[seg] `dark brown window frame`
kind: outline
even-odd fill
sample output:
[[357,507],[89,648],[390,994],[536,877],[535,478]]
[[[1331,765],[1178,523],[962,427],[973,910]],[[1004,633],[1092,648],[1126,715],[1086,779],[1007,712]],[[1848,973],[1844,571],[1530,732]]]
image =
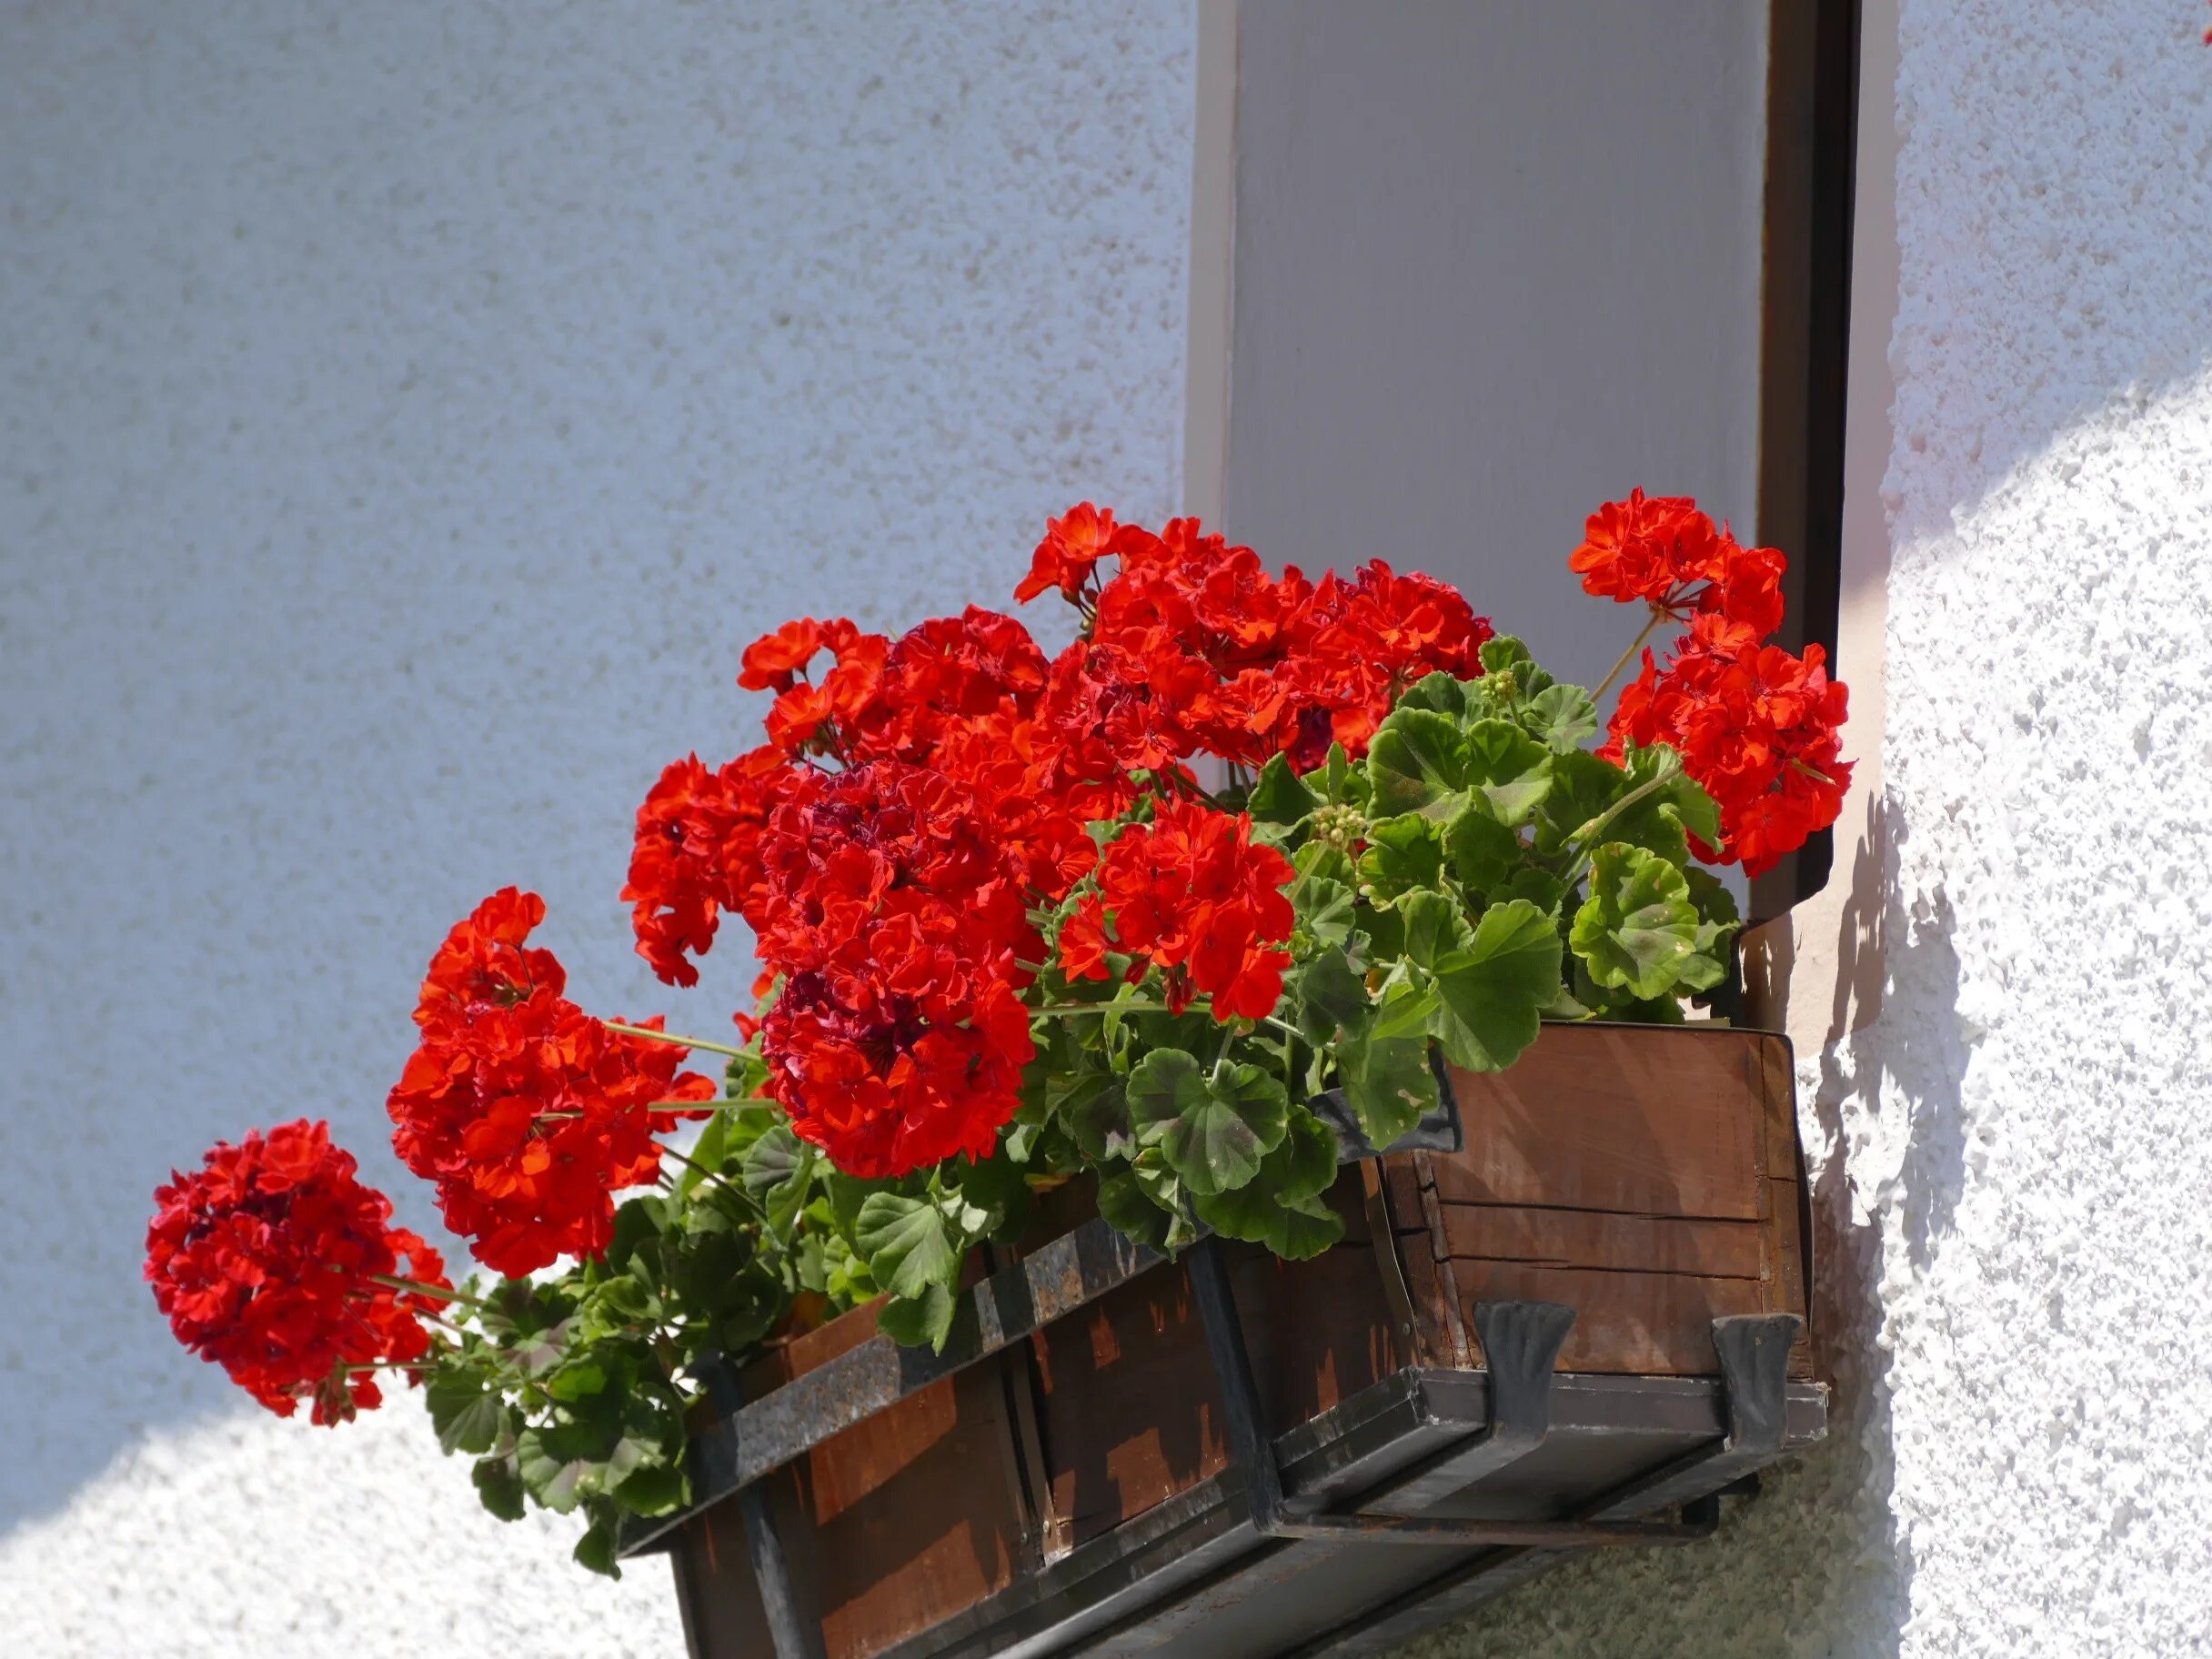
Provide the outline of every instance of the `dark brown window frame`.
[[[1783,643],[1795,651],[1818,642],[1834,657],[1837,635],[1842,549],[1845,407],[1861,18],[1860,0],[1775,0],[1770,14],[1757,519],[1758,539],[1789,553]],[[1777,916],[1825,885],[1833,856],[1833,832],[1825,831],[1751,884],[1750,920]]]

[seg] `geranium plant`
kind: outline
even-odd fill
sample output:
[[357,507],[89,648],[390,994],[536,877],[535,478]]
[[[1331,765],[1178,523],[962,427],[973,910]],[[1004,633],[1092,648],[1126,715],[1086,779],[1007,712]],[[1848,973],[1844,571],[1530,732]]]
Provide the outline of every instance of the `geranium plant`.
[[[1268,572],[1255,554],[1180,519],[1155,534],[1085,503],[1051,524],[1016,598],[1057,594],[1077,610],[1076,640],[1050,659],[1013,618],[973,608],[890,638],[842,620],[790,622],[744,650],[740,685],[774,693],[761,744],[719,768],[690,756],[667,768],[640,809],[626,889],[640,952],[667,983],[690,986],[727,914],[749,927],[763,972],[728,1042],[594,1017],[566,998],[560,963],[529,940],[545,907],[511,888],[488,899],[437,948],[417,997],[418,1043],[388,1101],[397,1151],[495,1280],[457,1289],[315,1123],[250,1135],[160,1191],[146,1272],[179,1337],[282,1413],[305,1397],[323,1423],[375,1405],[381,1370],[423,1383],[440,1443],[470,1455],[488,1507],[582,1512],[581,1561],[610,1572],[622,1513],[667,1514],[689,1501],[684,1421],[698,1369],[877,1298],[880,1327],[904,1342],[944,1344],[970,1247],[1018,1234],[1032,1191],[1084,1175],[1113,1227],[1171,1252],[1209,1231],[1305,1258],[1337,1241],[1334,1141],[1309,1102],[1337,1090],[1375,1146],[1394,1142],[1439,1103],[1434,1056],[1471,1071],[1510,1067],[1548,1020],[1674,1021],[1727,978],[1738,914],[1714,865],[1764,869],[1835,818],[1850,771],[1837,743],[1845,701],[1815,645],[1800,657],[1765,642],[1782,622],[1780,553],[1741,545],[1687,500],[1637,494],[1594,514],[1570,562],[1591,593],[1644,607],[1645,628],[1595,692],[1556,682],[1446,584],[1371,562],[1351,578]],[[717,1055],[721,1076],[681,1069],[691,1052]],[[1634,669],[1605,719],[1597,699]],[[1663,659],[1644,640],[1679,629]]]

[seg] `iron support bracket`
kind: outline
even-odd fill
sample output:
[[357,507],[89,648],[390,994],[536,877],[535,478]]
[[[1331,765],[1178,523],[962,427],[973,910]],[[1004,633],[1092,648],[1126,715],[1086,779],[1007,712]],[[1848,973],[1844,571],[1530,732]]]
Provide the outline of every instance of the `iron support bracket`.
[[1707,1504],[1674,1522],[1634,1520],[1513,1521],[1428,1516],[1416,1513],[1537,1448],[1549,1431],[1551,1380],[1558,1353],[1575,1318],[1573,1310],[1553,1302],[1505,1302],[1479,1304],[1475,1318],[1489,1371],[1491,1424],[1465,1444],[1451,1447],[1369,1498],[1365,1510],[1352,1513],[1304,1513],[1286,1496],[1219,1241],[1210,1236],[1191,1248],[1185,1257],[1220,1393],[1231,1458],[1243,1478],[1251,1523],[1262,1538],[1554,1549],[1682,1543],[1702,1540],[1714,1531],[1717,1512]]

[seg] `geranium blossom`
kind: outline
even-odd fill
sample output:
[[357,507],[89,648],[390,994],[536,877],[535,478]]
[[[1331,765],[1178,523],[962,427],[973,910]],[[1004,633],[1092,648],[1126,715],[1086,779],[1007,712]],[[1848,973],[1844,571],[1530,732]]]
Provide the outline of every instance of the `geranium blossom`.
[[758,945],[762,961],[783,983],[760,1028],[769,1091],[789,1110],[795,1132],[822,1147],[841,1170],[866,1177],[899,1174],[962,1152],[986,1157],[1019,1102],[1020,1071],[1035,1051],[1018,995],[1042,945],[1029,920],[1023,870],[970,788],[935,769],[884,759],[826,780],[816,793],[778,809],[762,844],[766,900]]
[[1249,816],[1222,814],[1193,801],[1163,804],[1151,824],[1127,828],[1109,847],[1099,871],[1099,891],[1082,901],[1061,934],[1061,967],[1071,980],[1108,978],[1104,951],[1109,947],[1136,958],[1131,977],[1141,977],[1146,963],[1161,968],[1169,1004],[1179,1011],[1196,994],[1209,995],[1216,1020],[1266,1017],[1280,999],[1294,912],[1285,890],[1295,873],[1277,849],[1252,842]]
[[356,1181],[356,1160],[330,1143],[327,1123],[302,1120],[212,1148],[196,1171],[176,1171],[155,1194],[157,1208],[147,1231],[145,1274],[178,1341],[226,1372],[273,1413],[292,1416],[301,1397],[312,1400],[312,1421],[330,1425],[381,1403],[374,1372],[350,1369],[424,1360],[432,1342],[417,1313],[436,1311],[440,1300],[376,1282],[378,1276],[403,1278],[435,1289],[447,1288],[440,1258],[416,1233],[389,1226],[391,1205],[383,1195]]
[[1672,744],[1682,755],[1685,770],[1712,795],[1721,809],[1724,845],[1716,850],[1699,846],[1700,856],[1719,863],[1740,860],[1750,876],[1762,873],[1837,818],[1853,768],[1841,758],[1839,729],[1847,713],[1847,689],[1826,675],[1825,650],[1815,642],[1800,657],[1760,641],[1753,628],[1715,612],[1697,616],[1662,669],[1648,649],[1642,655],[1642,672],[1624,689],[1610,724],[1611,741],[1601,753],[1618,760],[1624,742]]
[[[1055,664],[1044,717],[1061,731],[1103,743],[1123,768],[1160,770],[1203,752],[1253,768],[1280,752],[1303,767],[1317,763],[1335,740],[1358,756],[1399,691],[1430,672],[1479,675],[1478,649],[1492,629],[1450,586],[1372,561],[1348,582],[1331,573],[1314,584],[1294,567],[1272,577],[1253,551],[1203,530],[1196,519],[1178,518],[1157,533],[1121,525],[1104,544],[1084,541],[1083,574],[1091,579],[1101,554],[1116,558],[1119,569],[1097,589],[1090,628]],[[1039,569],[1061,568],[1062,525],[1082,521],[1088,503],[1057,522],[1038,554]],[[1025,599],[1052,585],[1033,574],[1016,593]]]
[[561,995],[566,977],[553,954],[524,944],[546,911],[539,897],[508,889],[489,897],[452,930],[431,961],[416,1012],[420,1040],[387,1100],[396,1151],[412,1171],[435,1182],[447,1223],[486,1264],[509,1276],[532,1272],[566,1254],[597,1254],[611,1238],[614,1191],[654,1180],[661,1159],[649,1108],[654,1102],[711,1099],[717,1091],[710,1078],[679,1071],[687,1050],[616,1032]]

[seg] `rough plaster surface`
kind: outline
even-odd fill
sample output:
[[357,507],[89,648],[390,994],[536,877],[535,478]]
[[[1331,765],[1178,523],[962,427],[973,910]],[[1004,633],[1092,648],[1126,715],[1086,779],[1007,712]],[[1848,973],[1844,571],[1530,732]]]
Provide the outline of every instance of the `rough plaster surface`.
[[617,900],[631,811],[661,763],[690,748],[727,756],[759,710],[730,684],[741,642],[789,615],[834,608],[885,627],[1009,593],[1043,517],[1080,490],[1156,518],[1177,498],[1194,26],[1188,0],[1131,5],[450,5],[0,2],[0,1217],[11,1312],[0,1332],[0,1650],[15,1659],[70,1655],[677,1654],[681,1645],[665,1567],[608,1586],[568,1563],[567,1525],[503,1527],[481,1513],[411,1399],[335,1433],[267,1418],[171,1344],[136,1274],[150,1189],[216,1137],[302,1111],[327,1115],[418,1227],[435,1212],[388,1153],[380,1098],[408,1048],[410,987],[444,928],[498,883],[538,887],[585,1001],[715,1030],[749,973],[730,948],[697,993],[664,993],[633,960]]
[[1884,492],[1891,527],[1885,792],[1878,809],[1891,857],[1855,937],[1880,940],[1887,965],[1881,1018],[1828,1052],[1802,1057],[1803,1123],[1819,1191],[1825,1350],[1838,1386],[1836,1434],[1730,1519],[1714,1547],[1574,1565],[1412,1650],[1428,1658],[2187,1654],[2212,1650],[2212,1157],[2205,1151],[2212,990],[2212,304],[2202,276],[2212,255],[2212,67],[2192,8],[2116,0],[2046,6],[1905,0],[1900,42],[1895,441]]

